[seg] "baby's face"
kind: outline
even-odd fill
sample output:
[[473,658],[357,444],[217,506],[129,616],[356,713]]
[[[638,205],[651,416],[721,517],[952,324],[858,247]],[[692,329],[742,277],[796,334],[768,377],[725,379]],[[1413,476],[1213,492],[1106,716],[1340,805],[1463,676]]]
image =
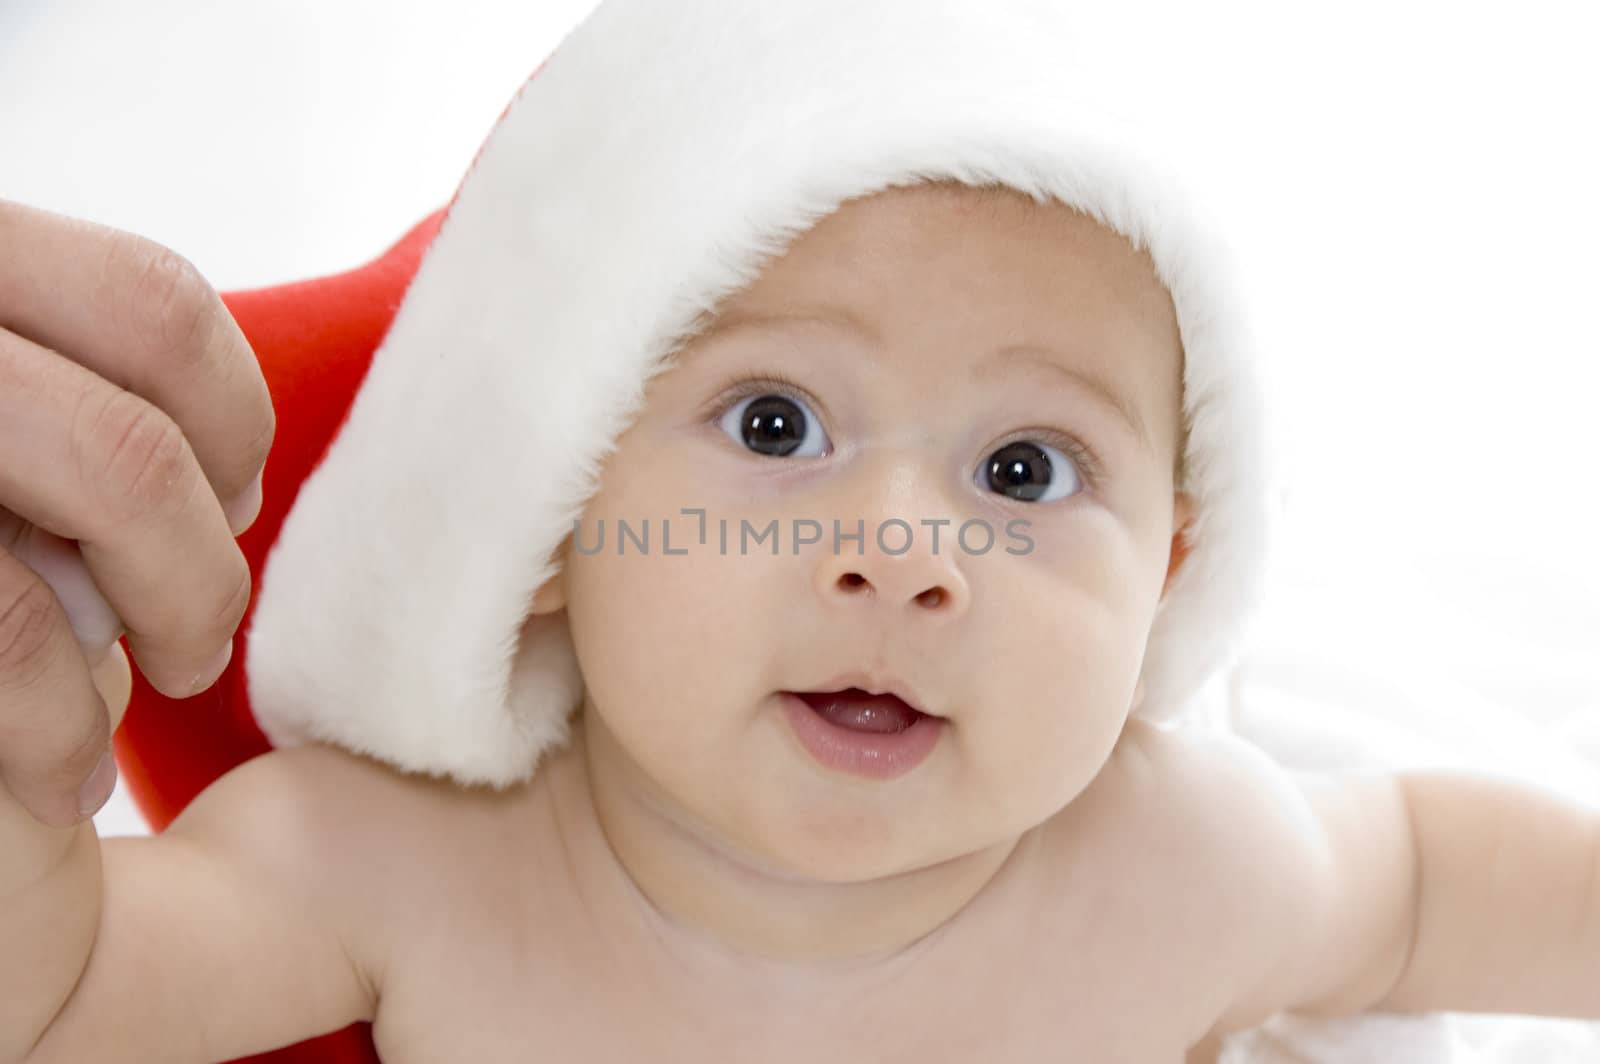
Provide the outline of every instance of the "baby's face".
[[[1106,762],[1131,708],[1152,617],[1181,552],[1188,500],[1175,494],[1182,352],[1174,311],[1148,260],[1114,233],[1065,208],[930,185],[853,200],[795,242],[649,385],[644,410],[605,464],[600,487],[563,550],[563,571],[539,595],[540,611],[565,607],[587,690],[583,724],[596,756],[613,756],[639,793],[771,869],[839,881],[886,875],[994,845],[1040,824],[1079,794]],[[782,710],[784,691],[815,691],[851,670],[898,677],[928,711],[946,718],[938,744],[916,768],[890,780],[869,780],[822,766],[799,741]],[[618,538],[618,521],[649,530],[648,549]]]

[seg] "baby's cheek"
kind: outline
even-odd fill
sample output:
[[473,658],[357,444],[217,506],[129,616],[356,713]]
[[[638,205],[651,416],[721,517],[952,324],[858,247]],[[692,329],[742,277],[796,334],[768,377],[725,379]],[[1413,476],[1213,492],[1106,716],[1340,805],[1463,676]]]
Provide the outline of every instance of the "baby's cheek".
[[1093,761],[1115,739],[1130,701],[1147,632],[1126,591],[1107,596],[1094,577],[1061,570],[1009,583],[1003,594],[1005,618],[986,628],[1006,633],[991,649],[986,672],[1005,711],[1009,735],[1032,737],[1038,759],[1054,762],[1058,771],[1068,762]]
[[752,617],[760,612],[762,598],[757,589],[744,586],[750,577],[750,559],[717,557],[714,545],[699,547],[691,529],[683,536],[675,522],[669,554],[659,525],[651,528],[648,549],[641,551],[632,540],[625,540],[620,552],[613,527],[608,521],[603,549],[588,557],[576,557],[570,573],[568,611],[576,650],[587,678],[592,668],[600,675],[590,681],[591,690],[610,681],[618,696],[670,698],[709,669],[726,667],[732,645],[747,633]]
[[626,554],[618,555],[613,529],[607,526],[605,547],[593,556],[574,561],[569,582],[568,609],[575,641],[584,640],[603,647],[615,658],[634,656],[657,644],[671,611],[673,579],[655,558]]

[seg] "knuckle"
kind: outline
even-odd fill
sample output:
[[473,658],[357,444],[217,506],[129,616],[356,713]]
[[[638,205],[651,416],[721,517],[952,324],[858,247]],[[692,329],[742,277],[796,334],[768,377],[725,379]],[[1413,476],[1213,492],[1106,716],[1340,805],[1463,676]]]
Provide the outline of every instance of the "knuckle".
[[230,637],[236,630],[248,607],[252,591],[252,579],[250,570],[241,553],[236,552],[238,576],[230,591],[223,598],[221,607],[214,615],[213,620],[215,628]]
[[30,527],[29,523],[25,521],[18,515],[4,506],[0,506],[0,550],[14,551],[17,544]]
[[212,288],[195,266],[184,256],[162,245],[133,237],[125,252],[131,256],[130,312],[135,335],[147,342],[161,355],[183,367],[191,365],[203,358],[207,351],[204,341],[213,325]]
[[32,688],[53,666],[64,641],[56,638],[59,612],[52,589],[40,579],[33,577],[0,590],[0,692],[15,692]]
[[90,700],[94,707],[87,715],[75,734],[75,740],[69,740],[68,753],[61,759],[65,766],[70,769],[74,780],[81,781],[94,766],[110,744],[111,734],[109,714],[97,695]]
[[185,498],[198,471],[186,438],[177,424],[155,406],[129,392],[116,391],[97,409],[87,430],[87,482],[99,486],[101,498],[110,510],[109,518],[118,523],[137,520]]
[[109,716],[97,698],[91,698],[92,711],[78,713],[70,724],[57,719],[51,733],[36,737],[35,756],[38,766],[59,775],[64,786],[73,786],[81,782],[93,768],[111,741]]
[[264,409],[261,418],[261,428],[243,445],[244,467],[252,477],[265,466],[275,439],[276,429],[276,421],[270,400],[264,400],[262,405]]

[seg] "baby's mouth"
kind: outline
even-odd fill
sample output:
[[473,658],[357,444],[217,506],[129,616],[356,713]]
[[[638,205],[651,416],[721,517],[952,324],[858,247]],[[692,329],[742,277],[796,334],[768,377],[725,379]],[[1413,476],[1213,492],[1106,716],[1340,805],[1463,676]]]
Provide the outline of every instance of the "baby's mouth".
[[852,687],[837,691],[817,692],[790,692],[803,701],[820,716],[835,725],[857,731],[887,734],[901,732],[911,727],[921,717],[928,716],[893,694],[871,694],[858,688]]

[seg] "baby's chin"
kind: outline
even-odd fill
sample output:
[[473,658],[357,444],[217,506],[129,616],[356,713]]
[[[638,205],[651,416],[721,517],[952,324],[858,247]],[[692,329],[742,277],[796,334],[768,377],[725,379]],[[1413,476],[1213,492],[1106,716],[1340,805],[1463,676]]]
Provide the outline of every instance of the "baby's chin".
[[746,801],[711,800],[706,826],[722,856],[765,878],[791,882],[845,884],[889,879],[1008,849],[1048,818],[1048,810],[1041,809],[1034,815],[1008,810],[1005,819],[980,819],[940,803],[915,803],[904,809],[865,810],[845,794],[836,793],[820,801],[804,803],[791,794],[773,802],[768,795],[753,796]]
[[920,843],[915,841],[902,841],[891,850],[837,844],[813,835],[781,838],[768,837],[757,844],[740,844],[735,859],[755,874],[771,880],[798,884],[843,885],[887,880],[938,867],[981,852],[981,848],[968,850],[961,846],[952,846],[950,841]]

